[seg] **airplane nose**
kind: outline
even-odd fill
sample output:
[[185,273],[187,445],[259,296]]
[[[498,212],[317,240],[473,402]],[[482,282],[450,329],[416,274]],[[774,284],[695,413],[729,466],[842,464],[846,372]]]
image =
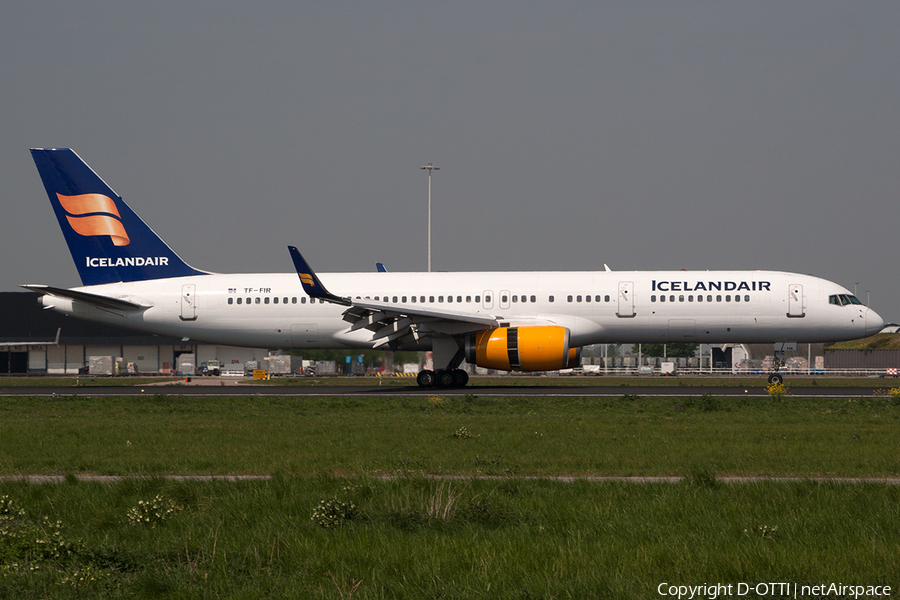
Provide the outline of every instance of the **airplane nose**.
[[865,333],[866,337],[879,333],[884,328],[884,322],[880,315],[871,309],[867,309],[865,324]]

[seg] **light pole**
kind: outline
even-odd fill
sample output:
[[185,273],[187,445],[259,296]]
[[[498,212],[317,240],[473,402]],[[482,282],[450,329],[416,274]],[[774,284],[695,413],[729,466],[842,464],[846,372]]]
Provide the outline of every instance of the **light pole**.
[[439,167],[435,167],[432,163],[429,163],[425,166],[420,167],[420,170],[428,170],[428,232],[427,236],[428,250],[428,272],[431,272],[432,257],[431,244],[431,183],[432,171],[441,169]]

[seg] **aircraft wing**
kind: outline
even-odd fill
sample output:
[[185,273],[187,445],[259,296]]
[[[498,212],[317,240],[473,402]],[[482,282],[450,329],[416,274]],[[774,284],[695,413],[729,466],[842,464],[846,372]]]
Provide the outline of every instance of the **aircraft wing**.
[[19,286],[37,293],[76,301],[96,306],[101,308],[128,311],[137,311],[148,307],[125,300],[86,292],[35,284],[26,284]]
[[456,311],[442,310],[421,306],[339,296],[330,293],[322,284],[315,273],[295,247],[289,246],[290,253],[304,289],[309,296],[347,307],[343,314],[343,319],[351,324],[350,332],[365,329],[372,331],[372,340],[378,342],[376,345],[388,344],[409,337],[416,340],[423,329],[450,335],[467,331],[474,331],[499,326],[499,320],[494,316]]

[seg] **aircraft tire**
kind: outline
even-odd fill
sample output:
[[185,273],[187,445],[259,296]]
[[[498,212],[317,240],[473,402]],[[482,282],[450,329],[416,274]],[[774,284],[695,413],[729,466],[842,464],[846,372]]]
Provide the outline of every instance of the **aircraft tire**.
[[420,372],[417,376],[417,382],[420,387],[425,388],[429,388],[434,386],[436,382],[436,377],[434,371],[426,369]]
[[783,376],[778,373],[771,373],[768,378],[768,384],[783,384]]
[[466,386],[468,382],[469,378],[468,374],[465,370],[459,369],[453,370],[453,387],[461,388]]
[[437,386],[443,388],[448,388],[455,387],[455,383],[456,379],[453,370],[442,370],[437,372]]

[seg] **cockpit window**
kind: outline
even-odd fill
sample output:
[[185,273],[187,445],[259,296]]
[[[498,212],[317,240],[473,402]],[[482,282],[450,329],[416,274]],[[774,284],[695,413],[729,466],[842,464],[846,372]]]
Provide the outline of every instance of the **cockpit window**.
[[856,296],[852,295],[844,294],[834,295],[829,296],[829,304],[844,306],[853,304],[858,305],[862,305],[862,303]]

